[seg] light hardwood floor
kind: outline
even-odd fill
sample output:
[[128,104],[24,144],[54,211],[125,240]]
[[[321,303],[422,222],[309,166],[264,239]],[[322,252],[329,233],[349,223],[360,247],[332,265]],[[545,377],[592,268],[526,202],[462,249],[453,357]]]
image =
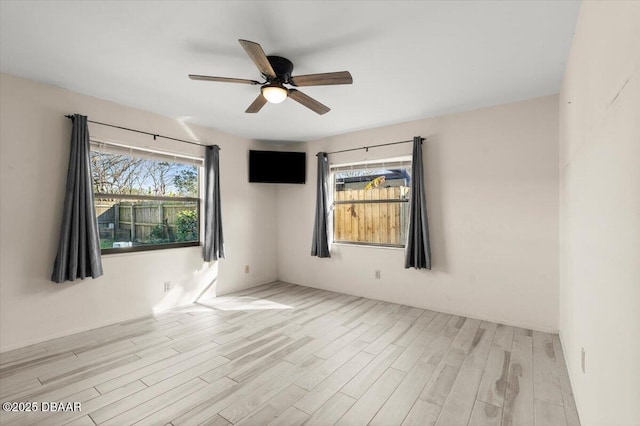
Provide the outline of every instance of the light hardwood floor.
[[1,425],[198,425],[436,425],[440,426],[487,425],[575,426],[579,422],[558,336],[453,315],[283,283],[272,283],[159,315],[126,322],[42,343],[0,355],[0,401],[81,402],[80,412],[0,413]]

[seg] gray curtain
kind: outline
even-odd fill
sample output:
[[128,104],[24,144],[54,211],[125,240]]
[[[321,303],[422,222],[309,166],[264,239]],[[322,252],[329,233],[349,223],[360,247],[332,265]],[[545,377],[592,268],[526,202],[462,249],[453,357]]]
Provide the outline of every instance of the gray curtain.
[[220,148],[216,145],[206,146],[204,169],[205,167],[205,189],[204,200],[205,208],[204,212],[205,216],[204,225],[204,240],[203,257],[205,261],[210,261],[225,257],[224,252],[224,245],[221,212],[219,169],[219,154]]
[[95,210],[90,163],[90,141],[86,116],[75,114],[73,120],[69,161],[63,213],[59,242],[51,279],[53,282],[60,283],[67,281],[73,281],[78,278],[83,279],[89,276],[96,278],[103,274],[97,219]]
[[329,170],[327,154],[323,152],[317,153],[317,188],[315,218],[311,255],[323,258],[330,258],[328,239],[328,227],[327,222],[329,211],[328,180]]
[[417,269],[431,269],[431,255],[424,185],[424,175],[422,151],[422,137],[413,137],[412,174],[410,188],[410,208],[409,229],[407,239],[405,258],[405,268],[413,267]]

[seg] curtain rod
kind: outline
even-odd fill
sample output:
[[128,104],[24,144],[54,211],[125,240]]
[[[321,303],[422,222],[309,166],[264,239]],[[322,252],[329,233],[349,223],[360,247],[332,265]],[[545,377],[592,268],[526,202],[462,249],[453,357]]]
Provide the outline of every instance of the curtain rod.
[[[90,123],[106,126],[119,129],[148,135],[153,136],[153,139],[161,138],[189,144],[204,147],[210,146],[211,145],[206,145],[195,142],[166,136],[129,128],[100,122],[90,120],[86,120]],[[74,116],[72,115],[65,115],[66,118],[73,120]]]
[[[380,144],[355,148],[336,151],[330,152],[326,152],[327,155],[347,152],[360,150],[364,149],[367,151],[371,148],[373,148],[387,146],[400,144],[409,143],[413,142],[413,138],[412,140],[410,140]],[[425,140],[425,138],[421,138],[421,142]],[[316,156],[318,155],[317,153]]]
[[186,160],[192,160],[197,162],[201,162],[204,160],[202,158],[166,150],[148,148],[144,147],[135,147],[128,145],[120,143],[112,142],[104,140],[97,138],[90,138],[90,143],[93,145],[103,146],[104,145],[118,148],[126,150],[132,150],[141,151],[150,154],[157,154],[176,158],[174,157],[180,158]]

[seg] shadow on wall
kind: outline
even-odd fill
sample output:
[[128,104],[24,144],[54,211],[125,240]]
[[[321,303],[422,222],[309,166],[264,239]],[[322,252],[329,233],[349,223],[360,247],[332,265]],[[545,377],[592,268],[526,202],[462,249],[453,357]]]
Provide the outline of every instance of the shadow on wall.
[[216,297],[216,293],[218,281],[218,262],[211,263],[203,262],[201,267],[179,281],[175,287],[164,293],[159,301],[154,305],[153,310],[154,314],[180,306],[195,303],[202,299],[207,299]]
[[423,145],[423,156],[425,175],[425,195],[427,203],[428,222],[432,255],[432,271],[437,272],[447,272],[448,268],[446,253],[446,246],[443,223],[444,217],[442,213],[442,193],[443,189],[442,184],[441,153],[440,142],[437,135],[428,135]]

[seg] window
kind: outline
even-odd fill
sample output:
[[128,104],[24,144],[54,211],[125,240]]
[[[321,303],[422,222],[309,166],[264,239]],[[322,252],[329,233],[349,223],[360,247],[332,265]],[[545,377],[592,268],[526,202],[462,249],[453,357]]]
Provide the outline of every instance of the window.
[[199,175],[201,159],[178,157],[110,144],[91,142],[91,156],[92,180],[102,253],[111,253],[148,250],[199,245]]
[[409,213],[409,189],[411,166],[410,158],[400,158],[365,164],[337,165],[331,167],[334,191],[333,204],[334,242],[341,243],[395,247],[405,247]]

